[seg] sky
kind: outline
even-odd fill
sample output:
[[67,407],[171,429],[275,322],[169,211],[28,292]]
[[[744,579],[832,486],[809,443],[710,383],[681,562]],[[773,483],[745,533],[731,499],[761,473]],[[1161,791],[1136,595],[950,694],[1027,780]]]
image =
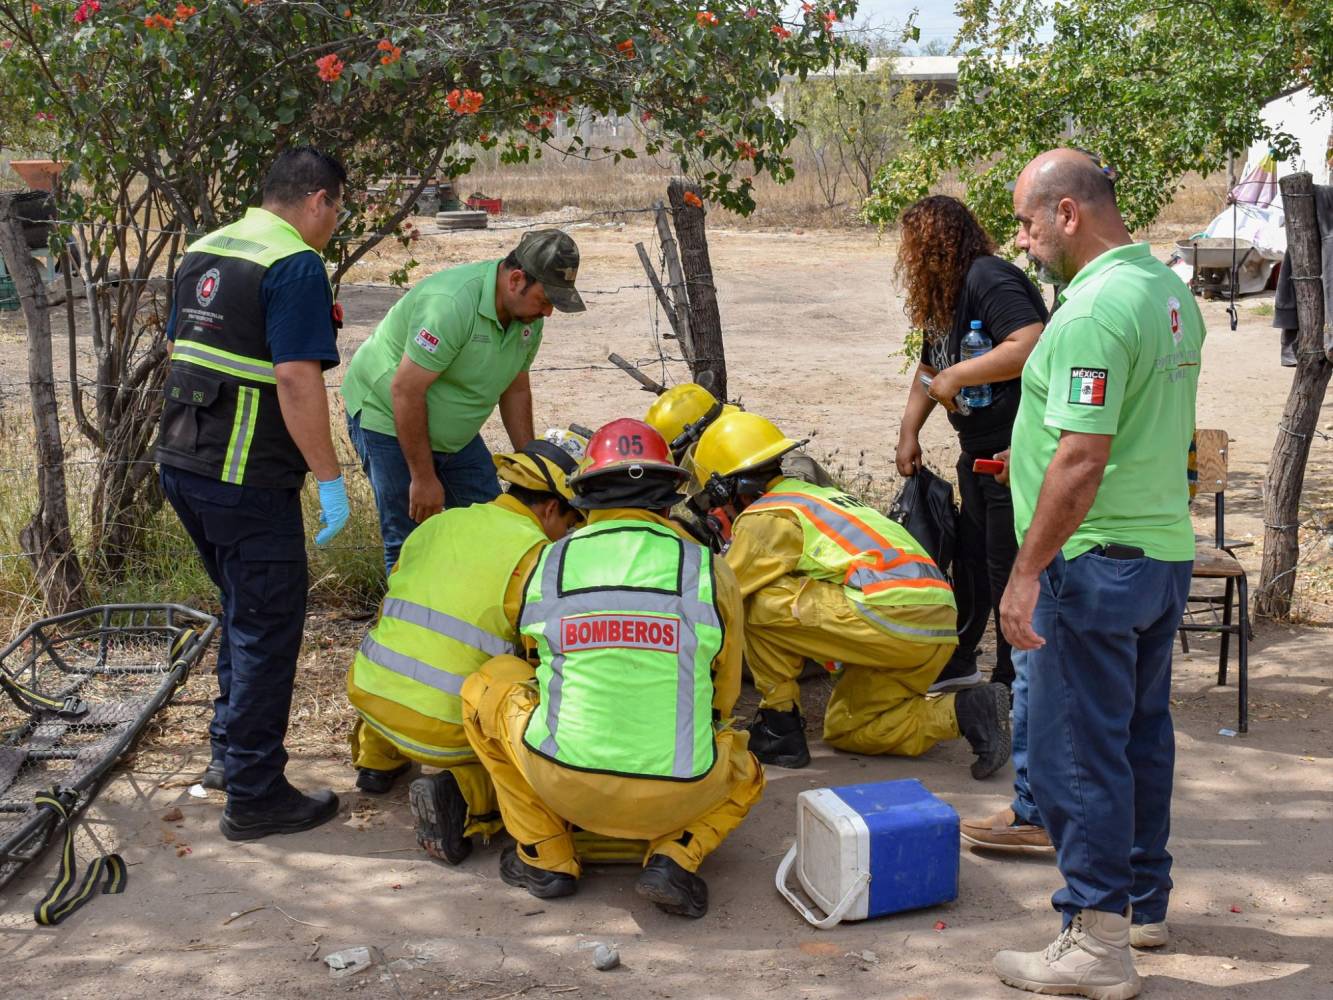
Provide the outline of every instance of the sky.
[[914,8],[919,12],[915,23],[921,30],[920,42],[924,44],[935,37],[951,43],[961,22],[954,14],[952,0],[860,0],[856,21],[861,22],[873,21],[877,25],[902,25]]

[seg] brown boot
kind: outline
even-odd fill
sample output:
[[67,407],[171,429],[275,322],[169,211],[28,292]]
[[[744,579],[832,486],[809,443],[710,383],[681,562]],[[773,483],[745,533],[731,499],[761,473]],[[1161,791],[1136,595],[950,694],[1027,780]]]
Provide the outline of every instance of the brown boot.
[[975,846],[1001,850],[1049,849],[1053,846],[1045,829],[1040,826],[1025,824],[1018,821],[1012,808],[1007,808],[989,817],[967,819],[960,822],[960,835],[963,840]]

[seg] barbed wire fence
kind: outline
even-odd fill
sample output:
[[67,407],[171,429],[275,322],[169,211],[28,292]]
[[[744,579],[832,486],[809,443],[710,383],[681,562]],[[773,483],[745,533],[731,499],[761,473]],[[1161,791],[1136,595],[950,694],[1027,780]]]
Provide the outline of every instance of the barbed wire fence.
[[[18,542],[20,528],[37,504],[36,479],[43,467],[34,455],[30,417],[32,379],[0,374],[0,606],[39,604],[30,561],[40,553],[27,550]],[[341,466],[362,510],[353,512],[356,525],[322,549],[312,549],[312,590],[319,591],[321,581],[335,578],[330,590],[344,597],[350,592],[362,602],[375,597],[382,583],[381,547],[371,491],[344,432],[340,390],[341,377],[326,380]],[[70,529],[76,539],[89,539],[93,528],[89,493],[98,474],[110,466],[153,466],[151,455],[123,463],[99,456],[82,435],[72,414],[74,392],[159,393],[161,388],[103,383],[81,371],[57,371],[52,386],[58,398],[66,458],[60,464],[69,478]],[[621,348],[633,365],[667,386],[692,379],[688,361],[663,327],[663,312],[654,283],[649,280],[580,287],[581,295],[609,300],[642,292],[645,308],[646,343],[640,339],[638,349]],[[169,585],[175,571],[198,561],[192,544],[167,511],[139,527],[151,571],[163,575]],[[571,218],[567,215],[505,221],[490,228],[505,231],[599,225],[609,228],[635,217],[673,210],[664,205],[593,212]],[[619,366],[609,363],[533,365],[532,375],[625,374]],[[640,417],[648,405],[626,376],[625,412]],[[666,249],[653,228],[647,227],[651,256],[659,273],[665,273]],[[90,283],[93,289],[127,281],[159,282],[165,292],[168,280],[164,274],[132,279],[113,276]],[[49,284],[49,308],[65,306],[60,282]],[[346,289],[397,287],[386,282],[346,282]],[[454,232],[421,230],[418,239],[447,240]],[[76,271],[75,301],[88,298],[89,288]],[[118,584],[132,586],[136,566],[128,563]],[[77,365],[90,369],[88,348],[81,344]],[[350,573],[361,573],[362,582],[347,586]],[[354,351],[342,350],[344,365]],[[315,508],[307,506],[307,521],[310,522]],[[56,342],[64,340],[63,332],[54,334]],[[56,220],[78,226],[78,220]]]

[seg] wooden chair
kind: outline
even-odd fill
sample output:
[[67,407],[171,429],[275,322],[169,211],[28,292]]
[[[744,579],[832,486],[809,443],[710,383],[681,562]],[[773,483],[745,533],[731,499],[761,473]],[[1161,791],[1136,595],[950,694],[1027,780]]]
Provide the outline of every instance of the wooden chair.
[[[1227,678],[1230,638],[1235,634],[1238,642],[1238,732],[1248,732],[1248,643],[1252,635],[1248,613],[1248,583],[1246,574],[1233,551],[1251,544],[1225,539],[1225,493],[1228,477],[1229,436],[1225,430],[1200,430],[1195,432],[1198,492],[1213,494],[1215,510],[1215,529],[1212,537],[1197,537],[1193,579],[1224,580],[1224,594],[1190,594],[1184,619],[1180,626],[1182,649],[1188,653],[1188,632],[1219,632],[1221,637],[1218,667],[1218,685],[1225,686]],[[1203,605],[1208,613],[1209,621],[1195,622],[1193,606]]]

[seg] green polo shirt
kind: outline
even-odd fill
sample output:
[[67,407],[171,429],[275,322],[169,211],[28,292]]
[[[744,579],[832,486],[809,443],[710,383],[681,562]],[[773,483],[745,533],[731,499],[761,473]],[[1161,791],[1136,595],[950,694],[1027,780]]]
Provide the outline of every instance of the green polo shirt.
[[1192,561],[1195,543],[1188,509],[1187,456],[1195,425],[1195,404],[1205,330],[1202,316],[1185,283],[1152,256],[1145,242],[1111,249],[1087,264],[1072,281],[1023,369],[1021,401],[1012,437],[1011,478],[1016,530],[1020,544],[1031,524],[1042,483],[1063,431],[1113,435],[1106,472],[1090,511],[1061,550],[1071,560],[1100,544],[1115,543],[1140,547],[1148,557],[1164,561]]
[[348,414],[359,415],[363,429],[396,436],[391,397],[391,382],[404,354],[419,366],[440,373],[426,393],[432,451],[457,453],[477,434],[516,375],[530,368],[542,339],[543,319],[500,326],[494,304],[499,260],[489,260],[445,269],[421,281],[393,306],[370,337],[358,349],[349,365],[342,389]]

